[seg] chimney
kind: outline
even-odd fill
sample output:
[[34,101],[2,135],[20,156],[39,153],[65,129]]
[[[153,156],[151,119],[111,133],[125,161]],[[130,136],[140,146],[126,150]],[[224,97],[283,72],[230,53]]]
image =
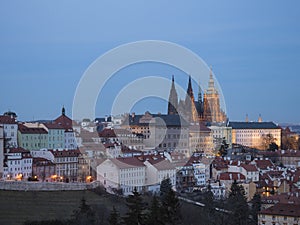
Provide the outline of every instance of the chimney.
[[245,122],[249,122],[248,114],[246,114],[246,117]]

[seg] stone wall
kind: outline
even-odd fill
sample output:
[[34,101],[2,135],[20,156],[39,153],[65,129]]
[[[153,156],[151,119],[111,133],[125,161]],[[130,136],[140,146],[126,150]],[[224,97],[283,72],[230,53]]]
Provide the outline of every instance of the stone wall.
[[73,183],[53,182],[37,182],[17,181],[0,181],[0,190],[8,190],[29,191],[59,191],[84,190],[93,189],[99,186],[100,186],[100,182],[96,181],[89,183]]

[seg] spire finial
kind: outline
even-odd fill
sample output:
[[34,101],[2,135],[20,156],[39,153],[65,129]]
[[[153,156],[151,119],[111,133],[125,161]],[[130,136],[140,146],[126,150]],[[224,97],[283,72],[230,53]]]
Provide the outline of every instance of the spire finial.
[[62,115],[65,116],[65,108],[63,104],[62,111]]
[[174,75],[172,75],[172,82],[174,82]]
[[258,122],[262,122],[262,118],[260,113],[259,115]]

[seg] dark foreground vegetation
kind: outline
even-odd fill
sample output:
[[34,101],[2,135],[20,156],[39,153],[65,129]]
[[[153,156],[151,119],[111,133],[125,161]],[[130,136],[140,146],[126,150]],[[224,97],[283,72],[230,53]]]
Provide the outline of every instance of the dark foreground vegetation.
[[[171,188],[170,179],[162,182],[160,189],[160,193],[156,195],[142,194],[134,190],[131,196],[125,197],[110,195],[100,188],[93,191],[44,192],[26,192],[0,191],[0,208],[1,212],[0,219],[0,224],[13,225],[95,225],[133,225],[137,224],[146,225],[167,225],[171,224],[194,225],[236,224],[247,225],[257,224],[257,213],[260,208],[260,198],[257,194],[249,206],[246,201],[243,188],[235,183],[232,185],[230,194],[228,198],[223,200],[215,201],[210,190],[196,194],[197,200],[205,204],[204,208],[179,200],[176,194]],[[220,208],[227,210],[225,212],[221,212],[215,209]]]

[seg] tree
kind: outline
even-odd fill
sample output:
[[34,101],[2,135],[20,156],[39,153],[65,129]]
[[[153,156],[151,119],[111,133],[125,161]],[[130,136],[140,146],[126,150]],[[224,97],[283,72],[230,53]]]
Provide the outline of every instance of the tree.
[[96,224],[95,213],[93,209],[87,204],[85,198],[82,198],[81,201],[81,205],[80,203],[79,209],[74,211],[73,214],[71,221],[71,224],[76,225],[91,225]]
[[223,137],[221,145],[219,151],[219,155],[223,157],[223,156],[227,155],[227,150],[229,147],[229,145],[226,140],[225,137]]
[[229,215],[227,223],[233,225],[237,224],[242,225],[246,225],[247,223],[249,211],[245,195],[245,192],[243,186],[237,184],[236,180],[235,180],[232,185],[230,191],[227,203],[229,209],[232,213]]
[[162,180],[162,181],[160,185],[160,196],[162,197],[168,193],[172,188],[172,184],[170,178],[169,178]]
[[180,224],[181,222],[180,203],[177,197],[176,196],[175,192],[172,188],[172,186],[170,178],[167,178],[161,182],[160,191],[162,206],[162,208],[163,220],[165,224]]
[[252,216],[254,223],[254,224],[258,224],[258,213],[261,209],[261,197],[257,192],[253,197],[251,201],[252,204],[250,214]]
[[152,200],[151,204],[150,209],[147,215],[146,222],[147,225],[154,225],[152,224],[159,225],[164,225],[163,220],[163,219],[161,211],[161,205],[156,195],[154,195],[152,199]]
[[267,150],[269,149],[271,144],[274,143],[276,143],[276,138],[274,138],[272,134],[268,133],[270,134],[262,135],[261,140],[261,146],[263,150]]
[[109,224],[112,225],[117,225],[121,224],[119,222],[119,214],[116,209],[114,205],[113,208],[108,219]]
[[203,194],[203,202],[205,205],[203,208],[203,221],[202,220],[203,224],[211,225],[209,224],[217,224],[216,217],[216,213],[215,209],[214,198],[213,194],[211,190],[211,186],[209,185],[207,189]]
[[126,199],[126,204],[129,210],[123,218],[124,221],[126,225],[133,225],[144,224],[145,222],[145,212],[144,214],[145,205],[142,198],[140,193],[137,190],[135,186],[133,193],[132,191],[132,195],[129,195]]
[[272,142],[269,146],[268,150],[271,151],[279,150],[278,149],[279,147],[278,146],[275,142]]

